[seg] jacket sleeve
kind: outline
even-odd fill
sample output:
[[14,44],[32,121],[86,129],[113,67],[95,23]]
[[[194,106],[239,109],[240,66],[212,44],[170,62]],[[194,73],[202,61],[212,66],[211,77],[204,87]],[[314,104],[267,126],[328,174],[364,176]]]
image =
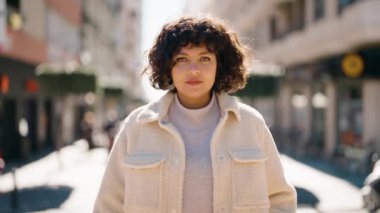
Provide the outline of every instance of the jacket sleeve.
[[267,156],[266,166],[267,184],[269,196],[270,204],[270,212],[273,213],[296,212],[297,203],[296,199],[297,197],[296,192],[294,188],[286,179],[284,175],[284,171],[280,159],[279,154],[272,136],[264,121],[262,128],[262,139],[264,147],[265,152]]
[[120,212],[124,212],[123,208],[124,198],[125,181],[124,174],[123,161],[126,151],[127,143],[126,130],[126,122],[124,122],[115,139],[114,144],[109,156],[104,175],[101,184],[100,189],[97,196],[94,207],[93,212],[98,213],[104,213],[111,212],[115,213]]

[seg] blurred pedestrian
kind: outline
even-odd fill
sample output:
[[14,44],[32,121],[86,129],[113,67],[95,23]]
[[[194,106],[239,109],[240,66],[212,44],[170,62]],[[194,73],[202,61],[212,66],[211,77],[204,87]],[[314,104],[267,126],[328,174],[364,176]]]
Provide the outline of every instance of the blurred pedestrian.
[[151,73],[151,82],[154,87],[170,91],[158,100],[141,107],[129,114],[120,128],[110,155],[93,212],[251,212],[296,212],[296,194],[294,188],[285,179],[277,148],[261,114],[251,107],[244,104],[228,94],[244,87],[247,79],[247,61],[251,60],[248,49],[238,41],[237,35],[220,20],[206,16],[184,17],[164,25],[149,53],[149,64],[145,71]]
[[0,150],[0,175],[5,167],[5,162],[2,155],[2,154]]
[[105,128],[103,128],[107,136],[108,140],[108,151],[110,152],[113,146],[113,144],[117,129],[118,125],[118,122],[114,121],[112,122],[110,122],[103,127]]
[[95,121],[95,116],[93,112],[89,111],[87,111],[84,115],[84,117],[82,121],[81,120],[82,137],[86,140],[88,144],[88,148],[91,149],[95,148],[95,145],[93,139],[93,128]]

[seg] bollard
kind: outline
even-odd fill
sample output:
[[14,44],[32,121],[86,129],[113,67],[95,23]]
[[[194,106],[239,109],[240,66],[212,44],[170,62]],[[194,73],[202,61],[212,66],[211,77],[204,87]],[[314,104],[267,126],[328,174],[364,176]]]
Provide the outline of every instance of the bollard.
[[18,191],[16,176],[16,168],[12,168],[12,174],[14,186],[14,191],[13,189],[12,195],[11,206],[13,210],[17,210],[19,208]]

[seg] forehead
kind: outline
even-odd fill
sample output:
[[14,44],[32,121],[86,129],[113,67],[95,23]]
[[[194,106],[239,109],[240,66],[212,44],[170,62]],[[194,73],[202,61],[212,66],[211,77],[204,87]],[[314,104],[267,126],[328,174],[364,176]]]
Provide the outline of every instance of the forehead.
[[202,54],[213,53],[206,47],[207,46],[203,44],[199,45],[189,44],[185,46],[184,46],[179,50],[178,54],[182,54],[195,53]]

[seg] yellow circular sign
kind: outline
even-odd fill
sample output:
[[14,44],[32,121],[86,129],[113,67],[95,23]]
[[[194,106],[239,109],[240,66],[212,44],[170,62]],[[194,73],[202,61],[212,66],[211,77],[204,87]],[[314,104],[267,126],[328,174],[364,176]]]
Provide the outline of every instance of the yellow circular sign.
[[348,53],[350,54],[346,54],[342,60],[341,67],[342,65],[342,69],[346,76],[351,77],[349,78],[354,78],[358,77],[363,73],[364,69],[364,62],[361,56],[357,54],[353,53]]

